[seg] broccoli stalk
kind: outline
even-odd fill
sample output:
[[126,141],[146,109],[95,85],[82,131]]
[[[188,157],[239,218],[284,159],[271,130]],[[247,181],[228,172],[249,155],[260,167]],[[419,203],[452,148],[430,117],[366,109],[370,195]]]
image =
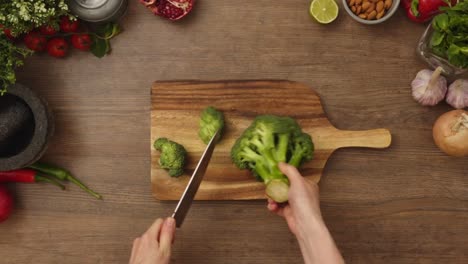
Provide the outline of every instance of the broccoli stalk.
[[154,148],[161,152],[159,163],[161,168],[166,169],[171,177],[176,177],[181,176],[184,172],[184,168],[186,161],[186,152],[185,148],[181,145],[177,143],[166,138],[158,138],[154,143]]
[[236,142],[231,151],[231,157],[236,166],[242,169],[250,169],[257,179],[265,183],[267,196],[278,202],[284,202],[288,200],[289,182],[287,177],[278,169],[278,162],[287,162],[293,166],[298,167],[304,162],[312,159],[313,151],[313,144],[310,136],[302,132],[300,127],[294,119],[287,117],[282,117],[265,115],[257,117],[250,127],[246,129],[242,135]]

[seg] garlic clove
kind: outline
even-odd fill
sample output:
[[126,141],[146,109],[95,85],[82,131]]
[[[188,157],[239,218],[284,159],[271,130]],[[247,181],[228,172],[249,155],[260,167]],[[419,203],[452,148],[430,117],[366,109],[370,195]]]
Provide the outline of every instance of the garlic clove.
[[412,94],[413,98],[421,104],[428,106],[432,106],[437,104],[444,99],[447,91],[447,81],[445,77],[441,76],[442,68],[438,67],[433,71],[425,69],[418,72],[415,78],[411,84],[412,90]]
[[454,81],[449,87],[447,95],[446,102],[453,107],[457,109],[462,109],[466,107],[468,107],[468,80],[461,79],[457,79],[459,80]]

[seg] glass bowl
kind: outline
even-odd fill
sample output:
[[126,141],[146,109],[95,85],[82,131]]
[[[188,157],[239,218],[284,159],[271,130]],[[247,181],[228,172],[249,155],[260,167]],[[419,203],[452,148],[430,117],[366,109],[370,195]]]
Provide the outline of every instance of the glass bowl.
[[468,69],[464,69],[453,65],[446,59],[441,57],[434,53],[430,45],[430,44],[434,31],[432,27],[432,22],[427,27],[419,41],[417,48],[417,51],[421,58],[427,63],[434,69],[440,66],[442,69],[444,75],[450,79],[453,79],[468,75]]

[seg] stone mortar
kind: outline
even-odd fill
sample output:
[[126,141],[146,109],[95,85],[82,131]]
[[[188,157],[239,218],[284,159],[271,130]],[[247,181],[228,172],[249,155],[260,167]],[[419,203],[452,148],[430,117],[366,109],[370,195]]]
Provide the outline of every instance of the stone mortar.
[[54,132],[54,123],[53,116],[46,102],[30,89],[20,84],[16,84],[8,88],[8,92],[4,96],[0,96],[0,171],[5,171],[17,169],[25,167],[35,162],[42,156],[46,149],[49,141]]

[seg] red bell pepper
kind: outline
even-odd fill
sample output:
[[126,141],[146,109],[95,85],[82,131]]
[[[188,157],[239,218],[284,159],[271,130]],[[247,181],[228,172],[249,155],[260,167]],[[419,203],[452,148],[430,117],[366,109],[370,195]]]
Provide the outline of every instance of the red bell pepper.
[[457,4],[459,0],[403,0],[401,3],[402,7],[406,10],[407,16],[413,21],[419,23],[423,23],[428,21],[432,19],[437,14],[441,13],[440,8],[441,7],[449,6],[453,6]]

